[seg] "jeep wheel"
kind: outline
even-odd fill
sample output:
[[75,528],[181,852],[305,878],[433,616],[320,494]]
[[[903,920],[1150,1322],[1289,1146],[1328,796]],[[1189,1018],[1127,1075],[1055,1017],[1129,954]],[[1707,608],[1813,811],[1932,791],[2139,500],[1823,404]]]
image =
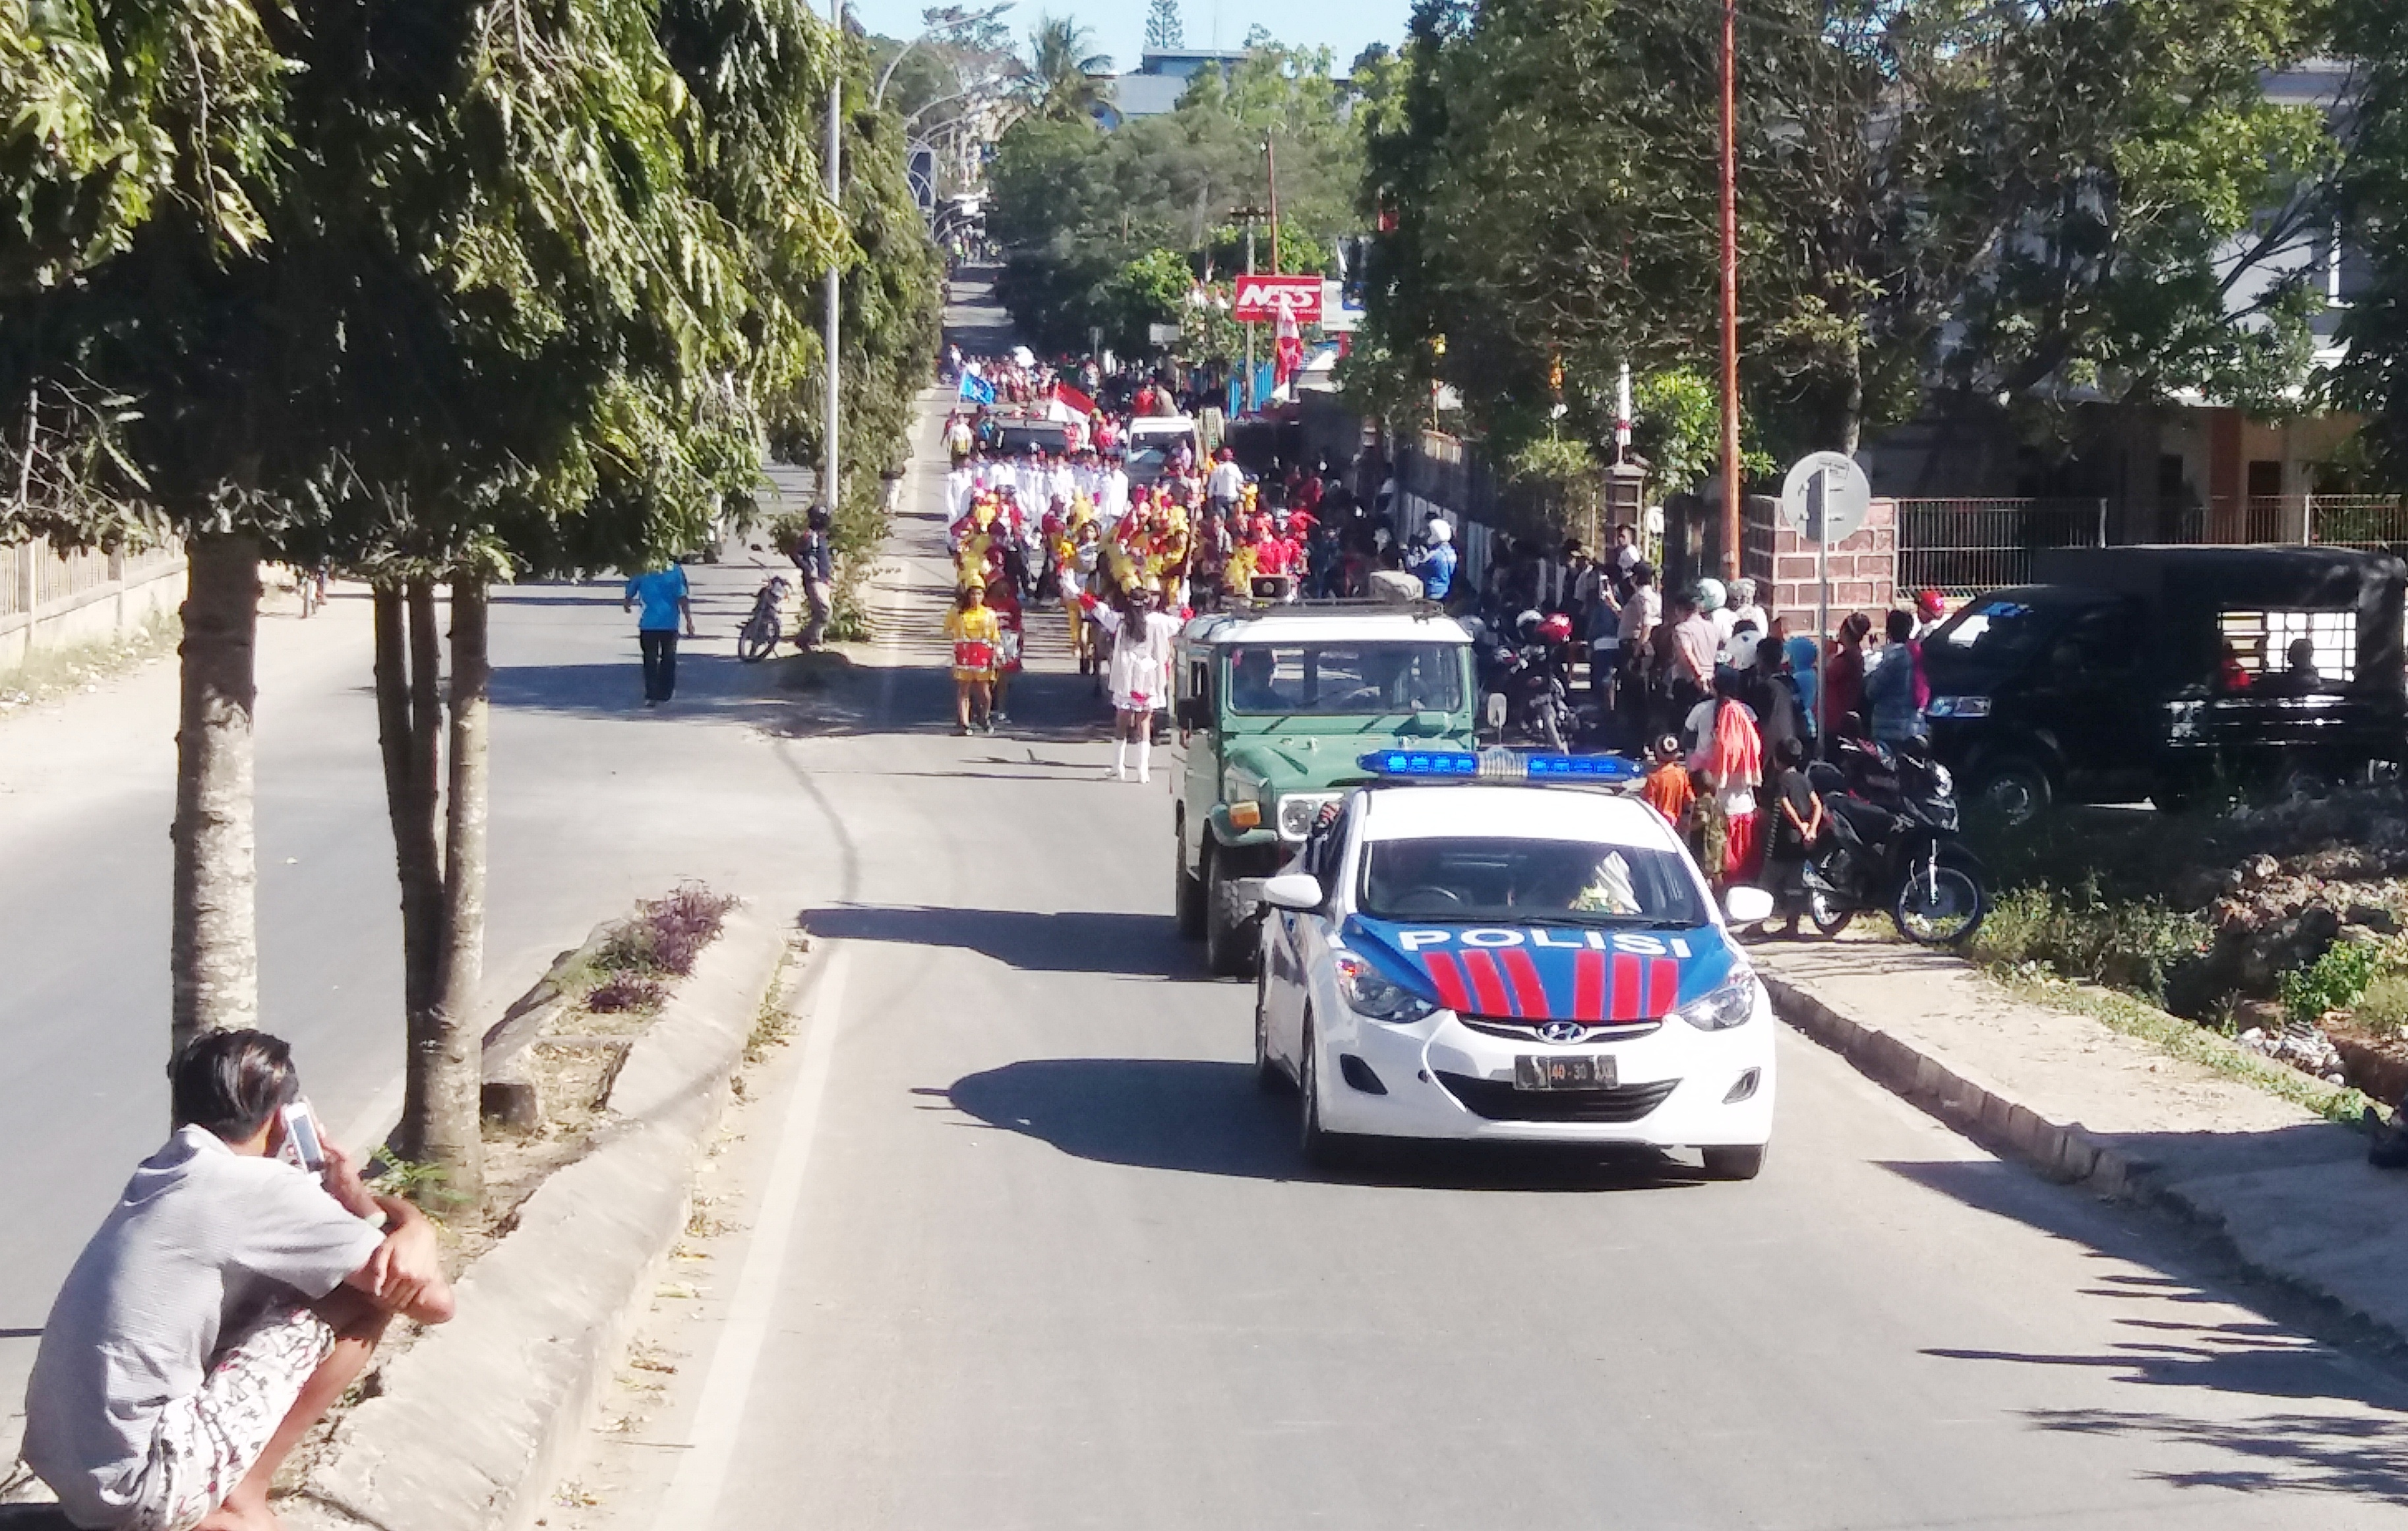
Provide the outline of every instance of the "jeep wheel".
[[1174,830],[1174,907],[1177,929],[1182,938],[1195,939],[1205,936],[1205,891],[1202,880],[1187,870],[1184,851],[1183,818],[1182,814]]
[[1240,880],[1227,875],[1216,848],[1209,848],[1206,871],[1205,930],[1208,967],[1216,976],[1243,978],[1254,975],[1259,959],[1259,911],[1240,889]]

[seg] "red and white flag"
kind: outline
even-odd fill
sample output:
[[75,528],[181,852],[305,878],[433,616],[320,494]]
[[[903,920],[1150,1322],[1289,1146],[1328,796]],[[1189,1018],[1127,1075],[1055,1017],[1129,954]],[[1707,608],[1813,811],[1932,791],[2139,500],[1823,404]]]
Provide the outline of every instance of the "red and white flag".
[[1283,386],[1302,367],[1303,352],[1300,333],[1294,311],[1283,308],[1279,314],[1275,335],[1274,360],[1274,386]]

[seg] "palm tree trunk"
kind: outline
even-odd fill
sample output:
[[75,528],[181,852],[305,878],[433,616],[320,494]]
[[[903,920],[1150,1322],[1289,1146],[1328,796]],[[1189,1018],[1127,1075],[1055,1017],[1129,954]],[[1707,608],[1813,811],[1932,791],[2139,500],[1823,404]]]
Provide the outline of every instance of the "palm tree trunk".
[[182,608],[177,806],[172,831],[171,1043],[178,1047],[203,1032],[255,1025],[258,1014],[253,794],[253,725],[259,582],[257,543],[244,535],[194,536],[188,547],[188,595]]
[[464,574],[452,580],[452,676],[440,969],[424,1047],[413,1039],[413,1066],[425,1070],[423,1123],[417,1152],[443,1168],[441,1197],[455,1208],[474,1207],[481,1198],[481,1037],[474,1017],[481,979],[488,799],[488,597],[483,579]]

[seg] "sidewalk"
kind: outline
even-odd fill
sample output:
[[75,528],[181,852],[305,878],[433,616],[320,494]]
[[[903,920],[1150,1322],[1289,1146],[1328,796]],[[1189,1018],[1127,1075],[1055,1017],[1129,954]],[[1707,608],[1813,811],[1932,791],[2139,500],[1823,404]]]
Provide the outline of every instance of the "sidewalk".
[[2366,1138],[2273,1095],[2116,1032],[2096,1019],[2020,1000],[1956,958],[1898,945],[1766,942],[1752,952],[1782,1018],[1845,1056],[1867,1075],[1987,1145],[2061,1180],[2086,1182],[2102,1194],[2164,1206],[2218,1231],[2256,1272],[2328,1301],[2408,1341],[2408,1177],[2365,1164]]

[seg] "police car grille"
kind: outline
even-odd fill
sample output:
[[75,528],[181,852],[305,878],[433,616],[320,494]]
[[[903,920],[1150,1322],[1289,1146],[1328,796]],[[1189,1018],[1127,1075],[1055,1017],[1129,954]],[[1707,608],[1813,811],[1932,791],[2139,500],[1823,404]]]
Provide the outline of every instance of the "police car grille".
[[1671,1094],[1680,1080],[1661,1080],[1587,1090],[1527,1091],[1516,1089],[1511,1081],[1482,1080],[1442,1071],[1436,1077],[1455,1098],[1477,1116],[1493,1121],[1627,1123],[1645,1118]]
[[[1546,1040],[1537,1035],[1539,1027],[1551,1022],[1481,1016],[1457,1016],[1462,1024],[1474,1031],[1518,1042],[1538,1042]],[[1663,1023],[1660,1019],[1627,1023],[1590,1025],[1576,1043],[1630,1040],[1649,1036],[1660,1029]]]

